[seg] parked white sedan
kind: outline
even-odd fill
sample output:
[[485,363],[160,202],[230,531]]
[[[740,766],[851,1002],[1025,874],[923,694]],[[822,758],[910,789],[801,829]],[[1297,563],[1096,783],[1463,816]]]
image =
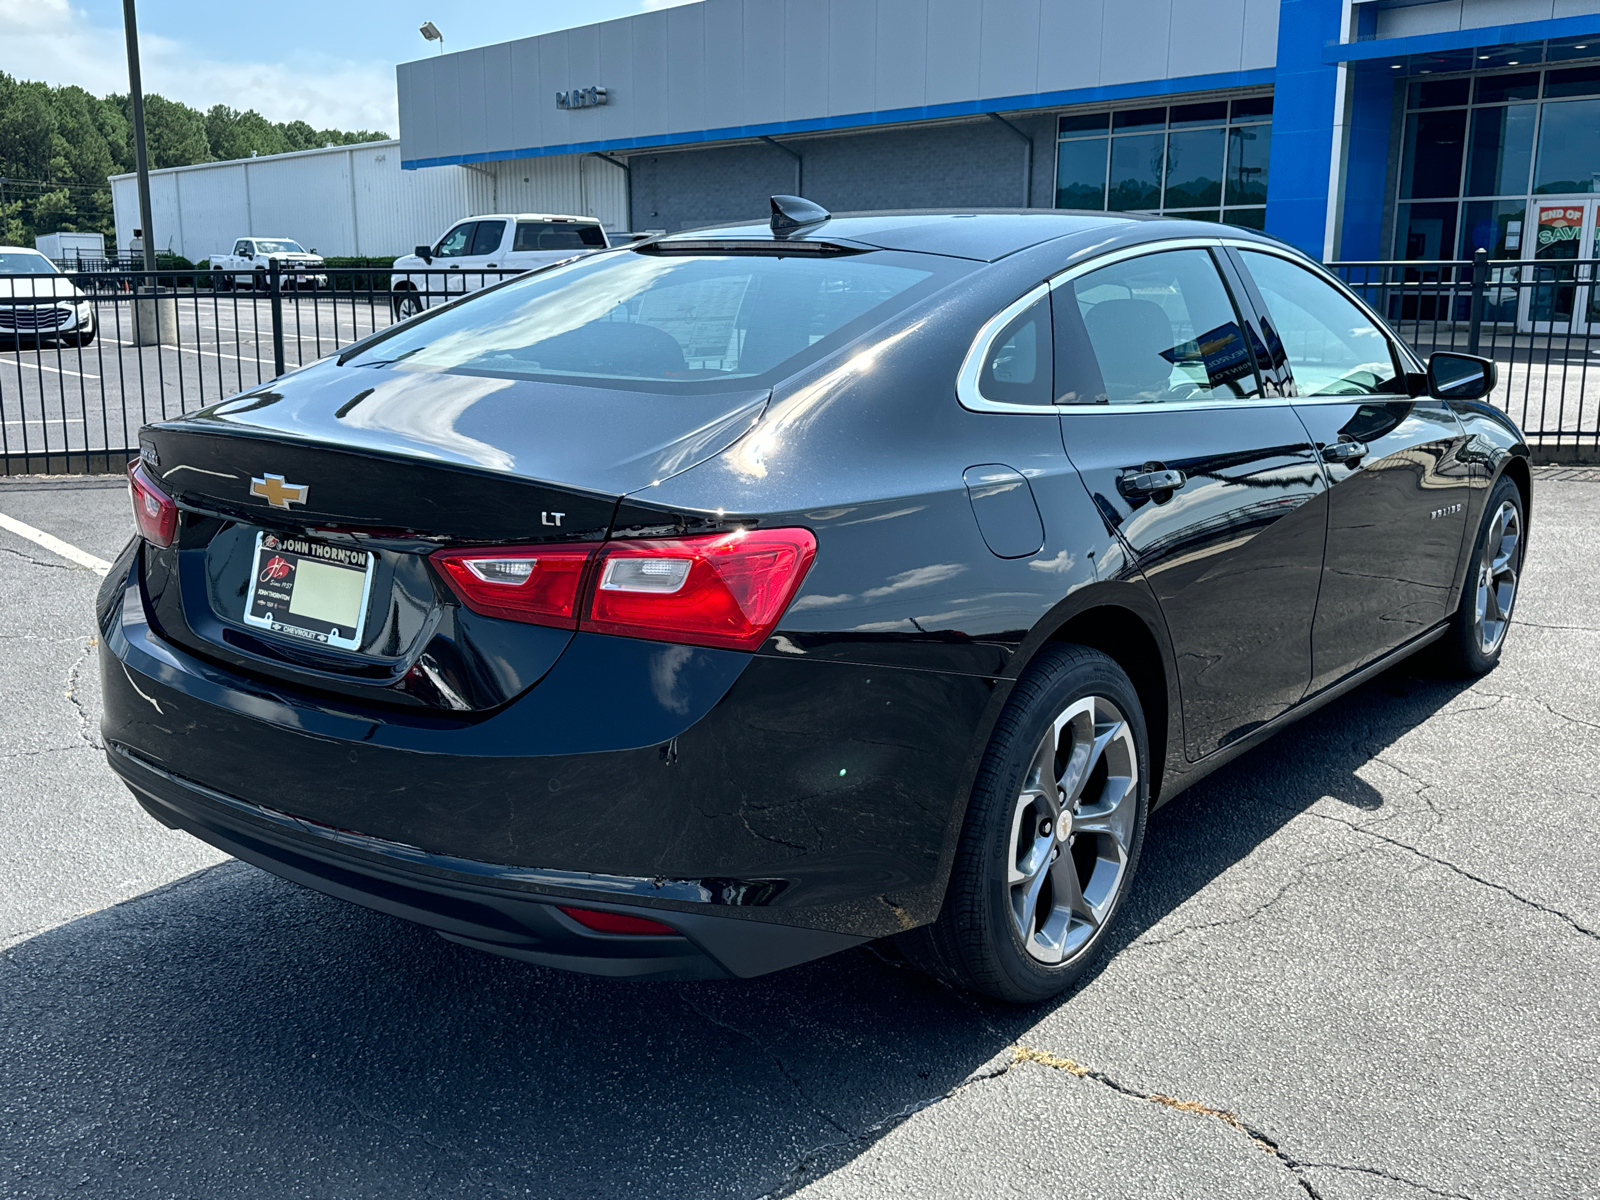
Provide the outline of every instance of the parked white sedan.
[[598,220],[589,217],[527,213],[482,215],[459,221],[431,246],[418,246],[413,254],[396,258],[391,284],[396,317],[402,318],[499,281],[511,274],[558,262],[608,248],[611,243]]
[[88,345],[95,337],[95,317],[91,299],[68,278],[62,275],[48,258],[32,249],[0,245],[0,346],[16,345],[25,340],[37,343],[52,337],[67,345]]

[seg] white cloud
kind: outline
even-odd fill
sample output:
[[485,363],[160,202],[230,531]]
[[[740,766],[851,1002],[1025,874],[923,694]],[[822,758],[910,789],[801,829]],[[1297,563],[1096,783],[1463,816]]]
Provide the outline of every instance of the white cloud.
[[[395,135],[398,125],[393,66],[309,52],[290,63],[224,62],[176,40],[143,32],[140,38],[143,89],[203,110],[219,102],[241,110],[252,108],[274,121],[304,120],[316,128],[379,129]],[[65,0],[0,0],[0,68],[17,78],[40,80],[56,85],[76,84],[97,95],[127,91],[126,50],[121,29],[98,26]]]

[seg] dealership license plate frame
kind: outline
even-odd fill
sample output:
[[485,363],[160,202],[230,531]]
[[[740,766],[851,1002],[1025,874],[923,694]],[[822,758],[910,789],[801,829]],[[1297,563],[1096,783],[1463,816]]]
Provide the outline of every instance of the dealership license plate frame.
[[[251,571],[242,617],[245,622],[291,641],[355,651],[360,649],[365,629],[378,557],[372,551],[335,545],[318,539],[277,535],[261,529],[256,533],[251,561]],[[303,561],[340,571],[364,572],[354,626],[290,609],[294,589]],[[274,579],[267,569],[273,557],[289,560],[295,577],[281,595],[282,604],[278,607],[279,596],[268,591],[264,585],[276,585],[283,576]],[[338,560],[354,555],[364,556],[364,567],[358,568]],[[320,547],[333,553],[319,557],[311,547]],[[265,613],[257,613],[258,601],[268,608]],[[344,634],[345,627],[354,631]],[[309,620],[318,624],[302,623]]]

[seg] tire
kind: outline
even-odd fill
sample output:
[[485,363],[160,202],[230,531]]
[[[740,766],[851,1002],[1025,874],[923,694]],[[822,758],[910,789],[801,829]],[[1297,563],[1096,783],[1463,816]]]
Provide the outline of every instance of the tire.
[[393,302],[394,317],[396,321],[402,321],[419,314],[424,310],[419,297],[413,292],[407,289],[395,298]]
[[219,272],[212,275],[213,286],[213,290],[219,292],[229,292],[233,290],[234,286],[233,277],[228,274]]
[[257,270],[254,274],[253,287],[257,293],[265,294],[270,292],[270,282],[266,272]]
[[[1132,683],[1112,658],[1084,646],[1068,645],[1046,649],[1017,683],[996,726],[975,781],[941,914],[933,924],[896,937],[897,945],[915,965],[948,983],[1016,1004],[1042,1003],[1073,986],[1095,961],[1122,907],[1137,867],[1149,806],[1148,740],[1142,709]],[[1075,809],[1070,824],[1056,819],[1065,797]]]
[[93,343],[96,333],[93,329],[70,335],[63,339],[64,344],[79,347],[85,347]]
[[1491,489],[1477,536],[1474,540],[1459,601],[1448,631],[1437,645],[1437,661],[1443,670],[1458,677],[1477,677],[1497,666],[1506,640],[1519,587],[1526,537],[1526,517],[1523,496],[1514,481],[1502,474]]

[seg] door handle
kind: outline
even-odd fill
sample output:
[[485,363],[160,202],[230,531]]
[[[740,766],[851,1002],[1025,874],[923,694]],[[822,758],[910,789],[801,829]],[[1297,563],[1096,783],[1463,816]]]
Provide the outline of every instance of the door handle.
[[1172,491],[1182,488],[1187,483],[1187,477],[1183,471],[1174,469],[1163,469],[1122,475],[1118,479],[1118,489],[1126,496],[1141,496],[1166,491]]
[[1323,446],[1320,455],[1326,463],[1353,463],[1367,455],[1368,449],[1364,442],[1357,441],[1345,441]]
[[491,262],[486,264],[486,268],[495,268],[497,264]]

